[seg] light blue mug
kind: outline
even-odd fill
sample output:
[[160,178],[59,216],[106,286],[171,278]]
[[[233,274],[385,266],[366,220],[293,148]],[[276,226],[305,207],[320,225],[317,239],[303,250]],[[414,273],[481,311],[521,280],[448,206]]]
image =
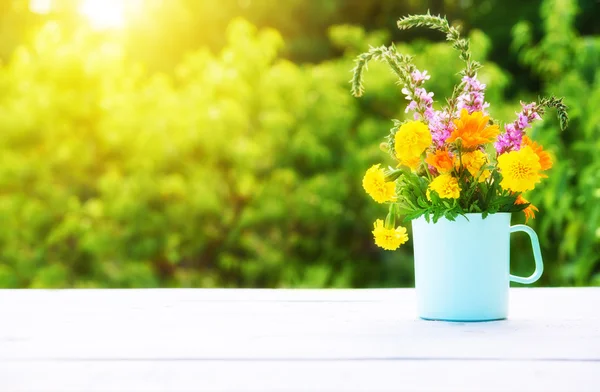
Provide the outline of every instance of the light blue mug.
[[[510,226],[511,213],[498,213],[488,215],[484,220],[481,214],[466,214],[467,217],[459,216],[453,221],[442,218],[436,223],[428,222],[422,217],[412,221],[415,265],[415,281],[419,316],[424,319],[454,321],[485,321],[503,319],[507,318],[509,289],[510,281],[528,284],[534,283],[542,275],[543,267],[541,252],[537,235],[530,227],[523,225]],[[535,272],[527,278],[510,275],[510,234],[517,231],[524,231],[530,236],[535,262]]]

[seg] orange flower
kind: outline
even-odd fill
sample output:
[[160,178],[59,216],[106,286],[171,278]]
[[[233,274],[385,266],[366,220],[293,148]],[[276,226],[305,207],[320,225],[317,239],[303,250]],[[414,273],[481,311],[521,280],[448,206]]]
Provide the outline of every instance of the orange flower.
[[549,153],[543,150],[543,147],[536,142],[532,141],[528,136],[524,136],[522,140],[524,145],[530,146],[534,152],[538,155],[541,168],[542,172],[551,168],[553,164],[552,159]]
[[498,125],[489,125],[489,116],[484,116],[482,112],[474,112],[470,115],[467,110],[462,109],[460,119],[454,120],[456,128],[451,134],[447,141],[449,143],[455,142],[459,138],[461,139],[463,148],[468,150],[473,149],[480,145],[491,142],[499,135],[499,129]]
[[[535,212],[539,212],[538,208],[532,204],[531,204],[523,210],[523,214],[524,212],[526,219],[526,223],[530,218],[533,219],[535,218]],[[515,205],[527,204],[530,202],[526,199],[521,195],[519,195],[515,202]]]
[[430,165],[434,167],[440,174],[448,172],[452,170],[454,166],[454,159],[446,149],[442,149],[440,150],[436,150],[435,153],[428,153],[425,162]]

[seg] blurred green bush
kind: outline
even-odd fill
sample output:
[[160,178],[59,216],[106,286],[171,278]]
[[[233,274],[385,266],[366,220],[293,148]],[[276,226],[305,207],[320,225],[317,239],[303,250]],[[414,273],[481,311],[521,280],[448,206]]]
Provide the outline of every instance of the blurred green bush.
[[[354,55],[389,40],[384,32],[368,33],[352,25],[331,28],[330,39],[345,55],[316,65],[298,65],[278,57],[284,43],[276,30],[259,30],[239,19],[229,26],[227,46],[217,55],[203,49],[189,55],[171,75],[151,73],[128,61],[119,42],[98,41],[91,32],[65,33],[57,24],[46,24],[30,45],[20,48],[0,71],[0,287],[335,287],[408,286],[412,284],[412,251],[409,245],[392,254],[377,250],[370,235],[373,220],[384,215],[384,207],[371,204],[360,185],[365,169],[386,158],[377,146],[391,125],[390,118],[403,118],[405,101],[387,68],[374,64],[366,75],[367,93],[360,100],[350,97],[348,81]],[[600,175],[598,107],[600,103],[600,40],[555,33],[555,23],[572,32],[569,19],[558,20],[546,11],[547,35],[535,44],[526,24],[515,25],[514,43],[524,64],[532,66],[548,92],[565,96],[573,118],[571,129],[561,135],[551,115],[532,132],[558,159],[549,179],[529,197],[542,211],[532,224],[541,234],[547,272],[541,283],[547,285],[600,284]],[[397,45],[399,51],[416,55],[417,65],[433,74],[428,86],[437,98],[449,95],[461,65],[450,47],[442,43],[418,42]],[[486,64],[479,78],[488,85],[487,94],[494,117],[511,121],[519,102],[504,100],[511,76],[493,63],[484,61],[492,43],[481,31],[470,32],[475,56]],[[525,238],[514,238],[513,272],[525,274],[532,266]],[[568,1],[548,1],[566,6]]]

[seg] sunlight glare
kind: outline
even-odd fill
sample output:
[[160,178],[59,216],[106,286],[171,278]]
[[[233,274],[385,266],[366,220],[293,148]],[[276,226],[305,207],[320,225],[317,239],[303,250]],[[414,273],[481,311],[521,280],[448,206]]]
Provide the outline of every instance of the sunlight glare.
[[51,12],[52,8],[52,0],[31,0],[29,4],[29,8],[31,12],[38,14],[47,14]]
[[105,29],[120,28],[124,26],[125,22],[125,2],[128,0],[82,0],[79,9],[79,13],[88,19],[91,26],[96,29]]

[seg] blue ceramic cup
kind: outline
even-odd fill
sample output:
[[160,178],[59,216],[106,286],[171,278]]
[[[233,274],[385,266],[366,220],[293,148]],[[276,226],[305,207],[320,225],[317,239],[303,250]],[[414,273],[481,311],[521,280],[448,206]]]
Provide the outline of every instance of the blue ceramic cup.
[[[415,279],[419,316],[424,319],[454,321],[485,321],[503,319],[507,317],[508,307],[509,285],[510,281],[529,284],[538,280],[543,271],[543,263],[538,239],[536,234],[530,227],[523,225],[510,226],[511,213],[498,213],[489,215],[483,220],[482,214],[468,214],[458,217],[453,221],[442,218],[436,223],[428,222],[422,217],[412,221],[415,265]],[[527,278],[510,275],[510,234],[517,231],[524,231],[530,236],[535,263],[535,272]]]

